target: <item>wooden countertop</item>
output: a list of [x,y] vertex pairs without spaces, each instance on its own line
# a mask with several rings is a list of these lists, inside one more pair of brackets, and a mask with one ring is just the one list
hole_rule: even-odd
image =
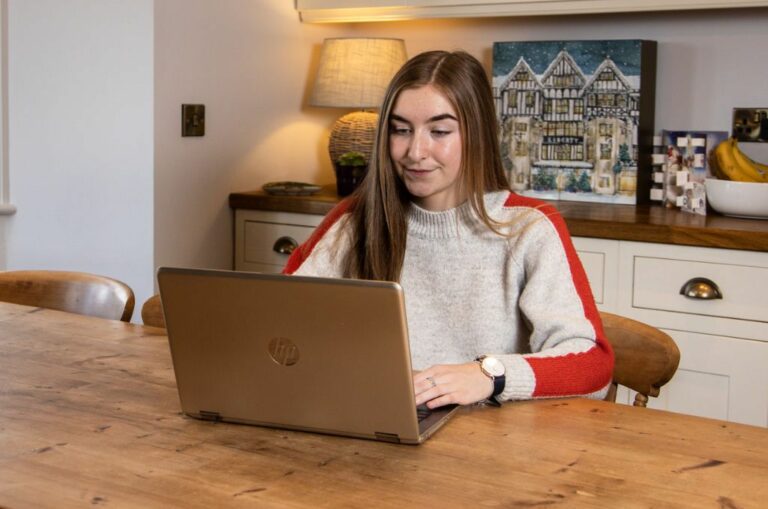
[[0,508],[137,507],[146,508],[335,507],[527,507],[550,506],[605,508],[640,507],[764,507],[768,496],[768,431],[762,428],[592,400],[569,399],[506,403],[500,408],[464,408],[421,447],[241,425],[206,422],[181,416],[168,341],[162,329],[0,302]]
[[[561,212],[572,236],[733,249],[760,251],[768,252],[768,220],[732,218],[712,212],[706,216],[685,213],[658,205],[611,205],[580,202],[552,201],[553,205]],[[324,215],[341,199],[336,195],[334,186],[326,186],[321,193],[309,196],[272,196],[260,190],[232,193],[229,198],[230,207],[234,209],[250,209]]]

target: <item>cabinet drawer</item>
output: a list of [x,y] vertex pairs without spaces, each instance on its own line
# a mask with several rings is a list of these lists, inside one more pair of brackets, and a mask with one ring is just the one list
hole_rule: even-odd
[[244,225],[244,261],[248,263],[255,263],[284,265],[288,258],[289,254],[283,254],[277,251],[277,244],[279,240],[284,239],[300,244],[307,240],[313,231],[314,227],[270,223],[245,220]]
[[[768,288],[768,268],[724,263],[709,263],[689,260],[636,256],[634,260],[633,289],[632,298],[634,307],[661,310],[716,317],[768,322],[768,317],[766,292]],[[697,277],[706,278],[714,282],[722,293],[723,299],[704,300],[687,297],[681,294],[681,288],[690,280]]]
[[281,272],[290,254],[278,252],[278,243],[282,240],[291,243],[300,244],[307,240],[321,220],[323,216],[277,212],[270,212],[247,210],[237,210],[235,214],[235,252],[234,266],[236,270],[267,272]]
[[[631,242],[622,242],[620,246],[619,287],[623,289],[619,294],[619,313],[661,328],[768,342],[768,315],[766,303],[768,288],[768,253],[764,252],[720,249]],[[680,294],[681,288],[692,278],[706,278],[715,283],[722,293],[723,299],[703,300],[690,298]]]

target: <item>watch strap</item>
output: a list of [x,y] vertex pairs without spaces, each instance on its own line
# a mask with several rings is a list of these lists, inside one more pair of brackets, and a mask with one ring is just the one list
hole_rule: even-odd
[[493,382],[494,386],[493,392],[491,395],[491,399],[499,395],[504,391],[506,379],[505,375],[501,375],[493,378]]

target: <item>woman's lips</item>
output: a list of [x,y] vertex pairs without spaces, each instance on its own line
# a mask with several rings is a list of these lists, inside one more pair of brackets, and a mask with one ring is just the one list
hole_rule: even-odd
[[415,176],[426,175],[430,173],[435,170],[429,169],[408,168],[407,167],[406,172]]

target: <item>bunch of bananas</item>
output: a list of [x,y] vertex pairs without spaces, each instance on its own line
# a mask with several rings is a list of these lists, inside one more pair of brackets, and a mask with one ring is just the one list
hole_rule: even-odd
[[751,182],[768,183],[768,165],[756,162],[751,159],[741,151],[735,138],[730,138],[718,144],[711,154],[710,162],[715,175],[721,179],[746,182]]

